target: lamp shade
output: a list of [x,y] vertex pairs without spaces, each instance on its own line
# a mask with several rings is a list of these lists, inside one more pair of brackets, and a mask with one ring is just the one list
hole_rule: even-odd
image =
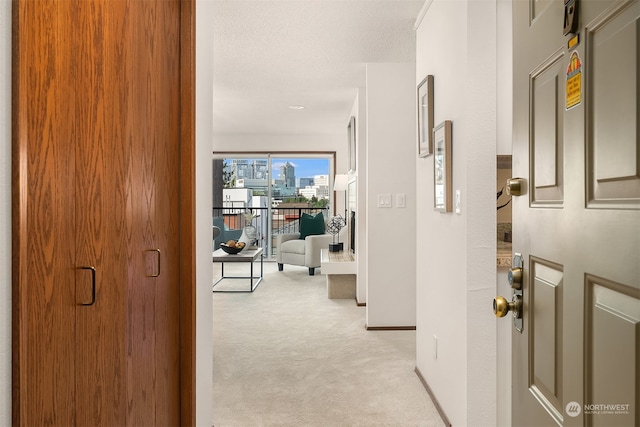
[[336,174],[334,179],[334,183],[333,190],[336,191],[346,191],[348,187],[348,175],[346,174]]

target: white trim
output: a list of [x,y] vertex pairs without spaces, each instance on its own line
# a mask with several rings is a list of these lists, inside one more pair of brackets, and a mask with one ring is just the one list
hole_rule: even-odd
[[414,30],[417,30],[420,26],[426,14],[434,0],[425,0],[425,1],[421,9],[418,14],[417,18],[414,25]]

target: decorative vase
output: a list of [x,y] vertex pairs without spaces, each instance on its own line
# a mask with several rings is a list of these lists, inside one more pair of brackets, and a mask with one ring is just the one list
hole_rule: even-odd
[[257,241],[257,235],[258,235],[256,227],[252,225],[246,225],[243,230],[243,232],[239,240],[240,241],[245,243],[248,247],[252,247],[256,245]]

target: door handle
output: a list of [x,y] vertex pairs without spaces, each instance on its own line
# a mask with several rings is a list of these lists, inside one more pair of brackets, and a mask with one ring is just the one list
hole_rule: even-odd
[[493,310],[496,317],[505,317],[510,310],[515,318],[522,318],[522,297],[518,295],[514,295],[512,301],[507,300],[501,296],[497,296],[493,301]]
[[91,272],[91,301],[88,303],[81,303],[78,305],[87,306],[91,306],[95,304],[96,300],[96,271],[95,267],[91,266],[82,266],[77,268],[84,270],[90,270]]
[[510,301],[501,296],[495,297],[493,301],[493,311],[496,317],[500,318],[506,316],[508,312],[512,312],[514,325],[515,329],[522,333],[523,329],[523,273],[524,261],[521,253],[515,253],[513,258],[512,267],[508,274],[508,280],[513,292],[512,300]]
[[147,276],[145,277],[159,277],[161,272],[161,252],[159,248],[155,249],[150,249],[145,251],[148,252],[155,252],[157,255],[157,259],[156,257],[157,263],[156,262],[157,269],[156,267],[155,273],[145,275]]

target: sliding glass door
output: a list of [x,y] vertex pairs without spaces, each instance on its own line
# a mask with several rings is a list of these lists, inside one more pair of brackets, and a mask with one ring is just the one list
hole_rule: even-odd
[[213,198],[213,225],[221,230],[214,243],[216,250],[220,242],[245,238],[243,231],[248,224],[256,228],[255,245],[264,248],[265,257],[270,258],[275,257],[275,234],[297,232],[300,215],[305,212],[313,213],[323,210],[327,216],[333,211],[332,195],[335,153],[325,153],[291,154],[285,153],[218,153],[214,155]]

